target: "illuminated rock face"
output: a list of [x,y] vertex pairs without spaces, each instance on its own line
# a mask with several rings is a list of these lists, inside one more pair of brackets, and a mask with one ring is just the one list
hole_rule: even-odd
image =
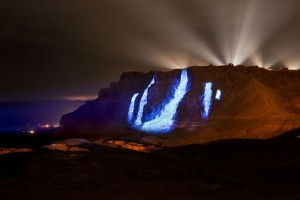
[[207,119],[208,118],[211,107],[212,101],[212,85],[214,85],[210,82],[204,84],[204,93],[201,98],[202,106],[203,106],[203,110],[201,114],[203,119]]
[[142,125],[142,119],[144,112],[144,108],[146,104],[147,106],[148,91],[151,86],[155,83],[155,76],[154,76],[150,83],[144,91],[141,99],[139,105],[138,114],[137,112],[137,117],[134,123],[134,127],[138,127]]
[[147,104],[148,89],[155,83],[154,78],[144,92],[140,103],[138,115],[133,127],[134,128],[141,131],[151,133],[167,133],[173,130],[175,125],[176,119],[176,114],[179,104],[184,97],[188,90],[188,77],[187,70],[182,70],[180,78],[178,85],[174,85],[174,93],[171,93],[171,97],[166,97],[167,100],[162,101],[167,101],[161,109],[156,113],[151,112],[150,115],[152,115],[147,117],[152,120],[142,122],[141,119],[142,117],[140,113],[143,113],[144,108]]
[[135,104],[136,99],[138,95],[138,93],[134,94],[131,100],[128,112],[128,123],[131,124],[134,116],[133,115]]
[[[135,129],[141,131],[149,133],[168,133],[174,130],[176,123],[176,116],[179,104],[185,96],[189,89],[188,84],[189,80],[187,71],[185,68],[181,73],[180,80],[171,87],[174,88],[174,92],[169,94],[171,95],[166,97],[162,103],[163,106],[156,112],[144,113],[144,109],[147,105],[148,95],[148,91],[151,86],[155,84],[155,75],[150,83],[144,91],[142,97],[140,101],[136,118],[134,122],[132,122],[134,117],[133,114],[136,101],[136,97],[140,94],[134,94],[131,99],[128,112],[128,121],[130,126]],[[204,93],[201,95],[200,102],[203,108],[201,115],[203,120],[207,120],[212,104],[213,85],[211,82],[203,83],[204,89]],[[221,94],[221,90],[217,90],[216,95],[216,99],[220,101]],[[142,121],[143,115],[148,116],[144,119],[151,119]]]
[[191,67],[183,70],[161,71],[154,71],[146,73],[130,72],[123,73],[119,82],[111,84],[109,88],[101,89],[99,96],[96,100],[88,102],[72,113],[67,114],[62,117],[58,134],[67,136],[69,134],[83,137],[89,134],[112,134],[117,132],[134,131],[155,134],[172,135],[166,134],[180,129],[184,131],[201,133],[201,138],[217,139],[232,138],[268,138],[292,129],[300,127],[300,111],[298,103],[300,96],[300,71],[271,71],[254,67],[244,67],[222,66],[216,67],[210,66],[208,67]]

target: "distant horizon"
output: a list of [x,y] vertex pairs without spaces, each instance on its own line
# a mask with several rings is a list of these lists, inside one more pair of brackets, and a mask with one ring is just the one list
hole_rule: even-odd
[[74,101],[70,100],[40,100],[26,101],[18,100],[20,101],[8,102],[0,102],[0,130],[9,129],[23,128],[27,126],[32,127],[37,127],[40,125],[46,125],[48,124],[52,126],[58,124],[62,116],[62,115],[66,114],[75,110],[85,103],[85,100],[78,100]]
[[78,99],[75,95],[75,97],[57,98],[49,99],[45,98],[41,98],[29,99],[31,98],[25,99],[14,99],[16,98],[8,99],[0,99],[0,104],[7,103],[28,103],[35,102],[52,101],[85,101],[90,101],[95,99],[99,96],[86,96],[78,97]]

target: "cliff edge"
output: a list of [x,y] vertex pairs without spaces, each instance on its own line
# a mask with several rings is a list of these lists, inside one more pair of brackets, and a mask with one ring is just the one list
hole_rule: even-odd
[[73,112],[62,117],[57,135],[68,137],[78,136],[83,137],[107,137],[115,135],[136,133],[140,137],[147,135],[154,135],[165,139],[165,144],[171,146],[184,144],[203,143],[216,140],[239,138],[264,139],[273,137],[293,129],[300,128],[300,71],[290,71],[286,70],[272,71],[262,68],[227,65],[229,66],[210,66],[200,67],[196,66],[185,69],[177,69],[170,71],[151,71],[147,73],[131,72],[124,72],[121,76],[120,81],[116,83],[111,83],[109,88],[101,89],[96,100],[88,102]]

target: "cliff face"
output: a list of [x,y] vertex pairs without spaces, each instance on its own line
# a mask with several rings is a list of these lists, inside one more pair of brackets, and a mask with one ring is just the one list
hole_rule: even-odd
[[123,73],[119,82],[111,84],[109,88],[101,89],[98,99],[86,103],[74,112],[67,114],[62,117],[58,134],[65,135],[78,135],[82,137],[92,134],[99,134],[132,130],[152,134],[162,134],[169,139],[169,144],[178,143],[178,138],[185,143],[196,143],[229,138],[269,138],[290,130],[300,127],[300,71],[271,71],[256,67],[209,66],[205,67],[192,67],[182,70],[164,71],[144,73],[130,72]]

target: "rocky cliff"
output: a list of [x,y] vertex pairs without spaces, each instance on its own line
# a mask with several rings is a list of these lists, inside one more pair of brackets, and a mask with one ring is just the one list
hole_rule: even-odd
[[88,102],[72,113],[67,114],[62,117],[58,134],[65,136],[78,136],[83,137],[93,135],[101,135],[124,132],[131,132],[155,135],[165,138],[169,145],[200,143],[221,139],[238,138],[258,138],[262,139],[273,137],[290,130],[300,127],[300,71],[290,71],[286,70],[272,71],[262,68],[227,65],[229,66],[222,66],[190,67],[186,69],[143,73],[133,72],[126,72],[122,74],[119,82],[111,84],[109,88],[101,89],[99,96],[96,100]]

